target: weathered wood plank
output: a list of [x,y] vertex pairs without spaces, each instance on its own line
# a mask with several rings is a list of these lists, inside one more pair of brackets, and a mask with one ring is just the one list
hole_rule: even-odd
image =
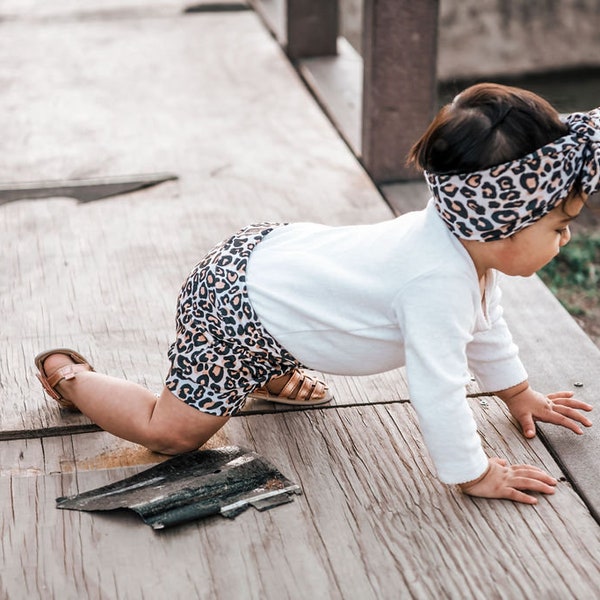
[[[252,217],[296,219],[311,213],[313,219],[352,222],[353,218],[368,220],[384,213],[384,207],[374,202],[373,187],[301,83],[292,67],[281,59],[279,48],[263,29],[254,12],[200,15],[169,19],[124,19],[117,21],[62,21],[44,23],[4,22],[0,49],[0,75],[14,82],[2,97],[1,124],[6,133],[3,143],[12,148],[0,165],[0,181],[28,181],[110,176],[166,171],[181,175],[180,185],[166,192],[166,199],[180,199],[192,209],[203,208],[209,214],[234,213],[240,204],[254,209]],[[62,84],[53,90],[57,102],[49,102],[40,91],[39,69]],[[17,54],[10,50],[24,38],[36,40]],[[153,118],[153,143],[144,143],[149,118]],[[307,170],[315,177],[314,193],[305,188]],[[269,93],[257,94],[257,82],[269,81]],[[25,132],[35,131],[37,144],[26,144]],[[238,223],[247,224],[248,209],[238,217]],[[114,110],[106,112],[105,98],[110,98]],[[120,70],[104,67],[119,60]],[[85,121],[87,136],[81,137],[81,121]],[[88,76],[83,83],[80,76],[83,64]],[[353,190],[353,202],[348,203],[347,191]],[[19,112],[10,110],[21,99]],[[153,73],[151,78],[140,77],[141,72]],[[171,232],[168,221],[163,223],[167,234]],[[159,49],[154,40],[164,40]],[[186,232],[187,242],[195,238]],[[182,118],[187,126],[181,133]],[[229,142],[236,135],[237,145]]]
[[356,155],[360,157],[362,140],[362,100],[363,66],[362,58],[344,38],[338,38],[338,55],[332,56],[309,58],[298,61],[299,71],[342,136]]
[[[517,278],[504,282],[506,316],[524,361],[528,368],[531,382],[538,389],[546,393],[567,389],[575,391],[578,398],[592,404],[597,412],[599,406],[600,388],[598,377],[600,370],[600,350],[590,339],[537,276],[525,279]],[[561,464],[589,506],[594,516],[600,523],[600,489],[598,482],[600,459],[600,431],[597,425],[584,431],[584,436],[571,436],[567,431],[544,424],[538,426]],[[591,421],[597,421],[597,414],[591,413]]]
[[[161,391],[168,366],[166,352],[173,334],[170,329],[151,329],[139,327],[135,330],[117,330],[113,333],[91,331],[86,334],[60,334],[23,339],[17,344],[6,347],[5,361],[0,363],[0,379],[8,402],[0,403],[0,439],[13,439],[22,437],[54,435],[91,429],[89,420],[79,413],[61,410],[55,402],[45,394],[35,376],[34,355],[44,348],[63,346],[75,348],[88,358],[96,370],[141,384],[156,392]],[[376,375],[356,377],[334,375],[312,372],[329,384],[334,399],[325,408],[378,403],[405,402],[409,400],[408,386],[404,368]],[[297,408],[259,400],[249,399],[243,410],[245,414],[272,412],[286,412]],[[482,393],[472,381],[466,390],[471,396]]]
[[[56,403],[44,394],[35,374],[33,358],[40,350],[53,347],[72,347],[83,353],[98,370],[119,377],[124,377],[158,391],[162,388],[162,384],[167,367],[166,354],[170,332],[151,331],[139,326],[137,331],[123,333],[116,328],[114,333],[99,332],[90,327],[89,333],[78,335],[67,331],[63,334],[33,336],[20,339],[13,337],[3,346],[2,359],[0,366],[0,380],[2,384],[2,402],[0,406],[0,438],[15,437],[42,429],[55,428],[67,430],[71,427],[80,428],[90,422],[79,413],[61,411]],[[54,307],[58,316],[64,307]]]
[[[11,149],[0,166],[0,179],[50,179],[174,170],[182,179],[130,197],[79,207],[66,200],[20,202],[5,206],[0,214],[6,270],[1,270],[2,382],[22,382],[21,396],[2,398],[0,406],[12,405],[13,417],[26,420],[32,412],[30,381],[23,368],[39,343],[85,342],[95,363],[141,379],[162,376],[163,346],[172,317],[172,302],[183,275],[208,246],[250,219],[307,219],[336,223],[365,222],[390,216],[372,187],[251,15],[186,17],[184,26],[177,20],[115,20],[108,29],[98,23],[46,23],[35,31],[21,23],[2,23],[0,77],[14,82],[0,99],[1,128]],[[535,508],[466,499],[434,481],[408,404],[394,404],[236,417],[212,442],[244,445],[268,457],[304,488],[305,495],[268,513],[249,512],[232,521],[213,519],[156,535],[132,514],[92,515],[55,510],[54,497],[95,487],[128,475],[156,456],[101,433],[0,443],[0,597],[123,598],[188,596],[199,598],[327,598],[438,597],[475,598],[488,588],[510,597],[596,597],[599,593],[596,559],[600,543],[597,526],[567,483]],[[488,427],[483,408],[474,400],[486,446],[507,458],[542,464],[558,477],[560,472],[540,443],[523,441],[504,417]],[[400,380],[395,373],[367,385],[379,391],[400,390]],[[40,69],[46,81],[60,81],[51,104],[43,104]],[[81,72],[96,85],[83,93]],[[363,387],[364,383],[344,378],[340,385]],[[267,94],[257,90],[257,81],[269,81]],[[7,60],[16,46],[20,64]],[[148,122],[156,143],[148,143]],[[182,125],[184,114],[195,117]],[[174,46],[180,54],[164,53]]]
[[406,182],[384,185],[380,188],[385,199],[390,206],[396,216],[400,215],[404,213],[425,208],[430,197],[430,194],[426,184],[422,181],[416,182]]
[[285,0],[250,0],[251,5],[261,17],[265,25],[281,46],[285,46],[287,39],[287,13]]
[[[355,405],[384,403],[408,401],[409,395],[404,370],[400,369],[372,376],[356,377],[331,375],[312,371],[306,371],[321,378],[329,385],[333,398],[331,402],[321,407],[315,407],[316,410]],[[296,407],[272,403],[262,400],[250,399],[242,410],[246,414],[272,412],[287,412],[299,409]]]
[[[252,12],[172,18],[138,18],[29,21],[25,19],[4,22],[0,45],[0,78],[13,81],[0,98],[0,125],[7,150],[0,164],[0,181],[23,182],[111,177],[144,172],[174,172],[180,179],[129,195],[79,206],[72,199],[17,201],[0,207],[3,268],[0,272],[0,313],[3,325],[0,335],[0,430],[12,431],[86,423],[81,417],[61,415],[53,403],[46,402],[32,371],[33,355],[53,345],[78,347],[101,370],[159,388],[167,367],[165,354],[172,337],[176,294],[187,272],[213,244],[249,222],[311,220],[335,224],[376,221],[390,216],[371,183]],[[393,393],[385,392],[384,401],[406,397],[400,380]],[[50,97],[42,88],[49,81],[60,81]],[[257,82],[270,82],[268,94],[257,93]],[[337,390],[359,390],[355,384],[335,383]],[[152,143],[148,142],[148,122],[152,122]],[[383,390],[390,383],[374,384]],[[343,397],[343,404],[358,399]]]
[[[80,351],[98,371],[139,383],[156,392],[161,391],[168,364],[166,353],[173,334],[170,329],[152,330],[138,325],[137,329],[126,331],[115,329],[114,333],[101,332],[93,330],[86,334],[60,334],[28,338],[6,345],[0,365],[0,379],[5,400],[0,405],[0,439],[10,439],[32,435],[48,435],[43,430],[52,429],[52,435],[62,432],[67,433],[72,428],[80,429],[90,422],[80,413],[61,410],[55,402],[44,393],[35,375],[33,357],[42,349],[61,346],[71,347]],[[329,383],[334,397],[330,406],[345,406],[349,405],[401,401],[408,400],[408,391],[403,369],[377,375],[365,377],[346,377],[315,373]],[[244,410],[248,412],[270,412],[287,411],[293,408],[257,400],[249,400]],[[476,386],[470,390],[476,394]]]
[[210,5],[217,10],[222,6],[224,10],[233,5],[246,5],[246,0],[100,0],[95,2],[91,1],[83,4],[77,0],[63,0],[56,2],[39,4],[36,0],[3,0],[0,6],[0,16],[9,19],[46,20],[60,18],[96,18],[110,19],[121,18],[165,17],[179,16],[189,7]]
[[[371,599],[399,597],[424,598],[479,598],[482,589],[502,590],[498,597],[595,597],[600,591],[597,560],[600,550],[600,530],[568,483],[560,483],[554,497],[541,497],[537,508],[502,502],[470,499],[438,483],[426,458],[411,408],[407,404],[243,417],[231,420],[215,442],[245,446],[262,454],[303,487],[304,493],[292,503],[262,514],[251,510],[232,521],[216,518],[157,534],[132,515],[76,513],[54,509],[54,496],[86,490],[118,479],[140,469],[139,463],[130,468],[95,470],[111,447],[101,434],[74,436],[70,444],[62,438],[0,443],[2,464],[23,452],[20,471],[3,473],[0,483],[2,535],[0,579],[9,597],[17,590],[29,590],[34,599],[38,590],[63,590],[61,597],[139,597],[139,589],[154,599],[175,590],[180,597],[192,594],[199,598],[263,597]],[[473,403],[487,449],[514,461],[535,462],[559,477],[561,473],[539,440],[525,441],[494,400],[486,407]],[[63,476],[56,474],[56,456],[62,456]],[[166,560],[174,552],[187,560]],[[38,465],[43,475],[33,475],[32,465]]]

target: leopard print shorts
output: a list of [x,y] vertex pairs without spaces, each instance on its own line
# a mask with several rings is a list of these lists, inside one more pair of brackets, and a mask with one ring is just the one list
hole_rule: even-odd
[[168,389],[187,404],[209,414],[220,416],[231,416],[241,409],[248,395],[275,376],[282,375],[302,365],[272,338],[260,323],[247,295],[246,280],[246,266],[252,250],[271,230],[282,225],[264,223],[247,227],[214,247],[192,271],[183,285],[178,300],[176,321],[177,329],[176,339],[169,349],[168,355],[171,365],[165,384]]

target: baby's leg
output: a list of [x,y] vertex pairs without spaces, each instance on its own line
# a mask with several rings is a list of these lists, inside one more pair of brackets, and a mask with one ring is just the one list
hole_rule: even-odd
[[[188,405],[164,388],[159,398],[146,388],[135,383],[90,371],[78,372],[73,379],[63,380],[56,386],[61,395],[72,402],[84,414],[101,428],[119,437],[145,446],[153,451],[169,454],[175,454],[195,450],[211,438],[227,421],[229,417],[219,417],[204,413]],[[58,368],[72,362],[70,358],[61,354],[53,354],[44,363],[45,372],[51,373]]]

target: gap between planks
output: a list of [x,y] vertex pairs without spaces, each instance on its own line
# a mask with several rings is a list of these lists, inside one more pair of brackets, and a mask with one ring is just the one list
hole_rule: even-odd
[[[46,427],[26,430],[10,430],[0,431],[0,441],[54,437],[95,433],[103,431],[99,426],[93,423]],[[325,406],[297,407],[289,405],[280,405],[276,408],[266,408],[246,409],[235,415],[234,418],[260,415],[299,412],[330,410],[358,407],[371,407],[410,403],[410,398],[391,400],[383,400],[372,402],[355,402],[341,403]],[[490,392],[474,392],[466,396],[472,399],[494,397]]]

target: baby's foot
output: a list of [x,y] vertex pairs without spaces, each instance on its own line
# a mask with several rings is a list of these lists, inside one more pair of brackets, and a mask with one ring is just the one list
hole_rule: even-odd
[[77,410],[76,406],[68,397],[68,392],[69,388],[67,384],[76,377],[77,373],[94,370],[84,357],[75,351],[67,349],[57,349],[40,353],[35,359],[35,363],[39,371],[37,376],[47,393],[58,402],[61,407],[73,410]]
[[322,404],[329,402],[332,398],[327,385],[323,382],[315,378],[308,375],[299,369],[296,369],[291,372],[278,377],[274,377],[264,386],[255,390],[250,396],[270,401],[292,405],[312,406]]

